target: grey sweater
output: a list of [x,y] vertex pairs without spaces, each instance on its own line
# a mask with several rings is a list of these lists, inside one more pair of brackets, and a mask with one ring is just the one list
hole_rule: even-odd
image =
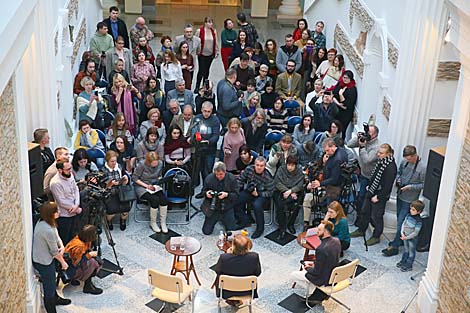
[[[369,179],[371,178],[372,172],[378,160],[378,156],[377,155],[380,144],[378,138],[374,138],[374,139],[366,143],[365,148],[359,148],[359,155],[358,159],[361,169],[361,175]],[[358,139],[359,138],[355,137],[348,141],[347,146],[350,148],[355,148],[359,147],[358,143]]]
[[32,255],[33,261],[40,264],[45,265],[49,265],[53,260],[55,255],[59,254],[59,247],[63,247],[63,244],[58,234],[57,228],[52,227],[44,221],[40,220],[37,224],[34,230],[33,240]]
[[147,192],[145,188],[135,183],[140,180],[147,184],[152,184],[161,177],[162,173],[163,166],[163,162],[159,161],[157,166],[153,168],[147,165],[143,162],[137,166],[133,174],[132,179],[134,183],[136,193],[138,198],[139,198]]
[[424,183],[426,171],[426,168],[422,161],[419,161],[418,164],[412,164],[403,159],[400,165],[397,174],[397,179],[400,183],[401,186],[409,186],[410,189],[403,191],[398,191],[398,198],[403,201],[407,202],[411,202],[418,199],[422,189],[424,188]]

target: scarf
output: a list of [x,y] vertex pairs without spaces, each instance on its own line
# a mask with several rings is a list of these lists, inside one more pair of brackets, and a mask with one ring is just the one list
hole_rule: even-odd
[[371,177],[371,182],[369,185],[368,192],[373,195],[374,195],[376,191],[378,191],[379,186],[383,173],[390,163],[394,162],[394,159],[393,154],[382,159],[379,159],[374,168]]
[[[202,51],[204,50],[205,38],[205,28],[203,25],[200,29],[201,48],[200,49],[199,55],[202,55]],[[215,32],[213,28],[210,29],[213,39],[213,49],[212,57],[216,56],[215,55],[216,49],[216,37]]]
[[123,112],[127,122],[129,130],[130,129],[135,129],[136,124],[132,100],[132,95],[130,91],[126,90],[123,93],[123,103],[120,103],[122,104],[118,106],[118,112]]
[[342,75],[338,81],[340,88],[342,88],[346,87],[348,89],[354,87],[356,84],[355,80],[351,80],[350,83],[346,84],[343,82],[342,77]]
[[156,151],[158,147],[159,139],[156,139],[158,140],[154,143],[153,144],[145,140],[144,139],[143,144],[145,148],[147,151],[148,152]]
[[174,151],[180,148],[186,149],[184,148],[189,148],[191,145],[187,143],[184,139],[185,138],[178,138],[177,140],[173,140],[171,137],[164,145],[164,153],[165,155],[170,154]]

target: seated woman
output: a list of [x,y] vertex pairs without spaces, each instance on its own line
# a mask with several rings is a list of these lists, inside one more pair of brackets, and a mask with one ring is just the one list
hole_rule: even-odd
[[89,155],[92,159],[96,160],[98,167],[100,167],[104,164],[104,160],[102,159],[102,155],[104,152],[104,147],[102,142],[99,137],[98,132],[94,129],[92,129],[88,120],[81,120],[79,124],[79,130],[76,136],[74,144],[74,149],[77,150],[81,148],[86,149]]
[[112,98],[111,104],[112,111],[117,112],[123,112],[129,128],[134,135],[137,125],[137,113],[133,103],[133,96],[137,97],[138,99],[142,99],[142,95],[138,89],[128,83],[121,74],[115,74],[113,81],[113,87],[111,88]]
[[287,157],[286,164],[281,166],[274,177],[275,189],[273,196],[276,207],[276,214],[279,225],[279,231],[278,240],[284,240],[286,233],[286,226],[290,233],[295,234],[296,232],[294,224],[299,212],[301,201],[303,200],[304,180],[304,175],[300,166],[298,166],[298,161],[296,156],[290,155],[292,156]]
[[312,115],[308,114],[305,114],[302,118],[301,123],[297,125],[294,127],[293,136],[294,145],[298,147],[309,141],[313,141],[315,136],[315,129],[313,128],[312,121],[313,120]]
[[141,163],[145,160],[145,156],[150,152],[155,152],[159,155],[160,159],[164,159],[164,147],[163,149],[164,142],[159,136],[158,127],[150,127],[147,131],[146,138],[137,144],[136,151],[136,157],[137,163]]
[[343,138],[342,137],[342,127],[341,122],[337,120],[333,120],[330,124],[329,129],[324,132],[321,136],[318,144],[323,150],[322,145],[325,139],[330,138],[334,139],[334,140]]
[[146,61],[146,57],[145,52],[141,51],[138,54],[137,62],[132,66],[132,70],[131,77],[133,85],[137,88],[138,91],[142,93],[144,91],[148,78],[156,75],[155,70],[153,65]]
[[344,212],[342,205],[337,201],[333,201],[328,205],[328,209],[324,219],[326,221],[331,221],[334,225],[333,236],[339,238],[341,245],[341,256],[343,255],[343,251],[347,250],[350,245],[350,235],[348,223],[347,218]]
[[[167,209],[167,202],[165,196],[161,187],[153,185],[162,175],[163,163],[156,152],[148,152],[145,157],[145,161],[138,165],[132,177],[135,187],[135,191],[138,198],[148,201],[150,205],[150,228],[155,232],[160,232],[167,233],[168,229],[166,225]],[[157,217],[158,209],[160,209],[160,218],[161,230],[157,223]]]
[[260,103],[260,95],[258,92],[254,91],[248,96],[245,106],[243,106],[242,111],[241,118],[245,118],[250,116],[259,108],[261,108]]
[[279,96],[277,92],[275,92],[274,85],[274,81],[268,81],[265,86],[264,91],[261,96],[261,107],[264,109],[268,110],[273,108],[276,100]]
[[166,139],[164,146],[165,164],[165,172],[172,168],[179,167],[185,169],[189,174],[190,172],[191,146],[184,137],[181,130],[177,125],[174,124],[170,126],[169,135]]
[[57,225],[57,220],[59,216],[58,208],[55,202],[45,202],[40,208],[40,218],[34,229],[32,249],[32,259],[34,268],[38,271],[41,277],[41,281],[43,286],[44,304],[47,313],[56,313],[55,305],[66,305],[71,303],[71,299],[66,299],[59,297],[56,291],[56,265],[54,259],[60,263],[62,270],[67,270],[68,266],[63,257],[64,249],[63,243],[58,234]]
[[164,141],[166,137],[166,131],[164,123],[162,121],[161,113],[159,109],[157,108],[153,108],[148,111],[147,116],[148,120],[144,121],[141,125],[139,131],[140,129],[140,135],[139,133],[140,140],[141,140],[146,137],[147,130],[151,127],[156,127],[158,130],[159,137],[164,143]]
[[121,112],[117,112],[111,126],[108,130],[106,137],[106,145],[108,149],[111,145],[111,144],[115,142],[116,138],[120,135],[124,135],[127,139],[127,140],[132,146],[134,138],[129,130],[127,129],[127,125],[124,114]]
[[239,149],[241,146],[246,144],[245,136],[239,119],[237,118],[232,118],[227,122],[227,127],[228,131],[225,133],[223,142],[224,162],[226,164],[226,168],[228,172],[232,172],[237,171],[236,162],[239,156]]
[[254,45],[252,59],[255,65],[255,75],[259,74],[260,67],[262,64],[269,65],[268,56],[264,53],[262,44],[260,42],[256,42]]
[[84,283],[83,292],[95,295],[102,294],[103,290],[95,286],[92,281],[92,277],[96,276],[100,270],[101,266],[96,259],[98,252],[96,251],[91,251],[92,244],[98,239],[96,226],[88,224],[87,223],[79,232],[65,247],[65,253],[69,253],[69,258],[68,262],[69,266],[67,272],[74,280],[83,281]]
[[278,130],[284,132],[286,132],[288,128],[288,124],[287,122],[289,117],[288,112],[284,107],[282,98],[279,97],[275,100],[273,108],[267,111],[267,119],[268,131],[274,130]]
[[[215,283],[217,297],[220,297],[219,279],[220,275],[225,275],[241,277],[254,275],[258,277],[261,273],[261,266],[259,256],[256,252],[250,252],[252,245],[251,241],[248,237],[238,234],[234,236],[232,243],[232,247],[227,250],[227,253],[221,254],[215,268],[217,275]],[[233,297],[251,295],[251,291],[244,291],[240,292],[224,290],[223,289],[222,298],[227,299]],[[226,300],[227,303],[234,306],[242,304],[240,300]],[[258,297],[256,288],[254,291],[254,298]]]
[[114,84],[114,78],[116,74],[121,74],[125,79],[127,83],[131,82],[129,74],[124,68],[124,61],[121,59],[116,59],[114,62],[114,68],[110,73],[108,76],[108,85],[107,89],[108,93],[111,93],[111,89]]
[[233,172],[235,173],[233,174],[239,175],[247,166],[252,165],[255,163],[255,159],[251,153],[251,152],[250,148],[246,145],[242,145],[239,149],[239,157],[236,161],[236,166],[237,170]]
[[110,149],[117,152],[118,156],[117,161],[121,168],[129,173],[132,173],[134,166],[136,158],[136,152],[131,144],[128,142],[126,137],[122,135],[119,135],[111,146]]
[[111,189],[111,196],[105,200],[106,210],[106,217],[109,229],[113,230],[112,220],[116,214],[120,214],[120,228],[123,232],[126,228],[126,220],[128,217],[130,209],[130,202],[120,202],[118,186],[121,185],[126,185],[130,182],[124,170],[118,163],[118,153],[110,149],[106,154],[105,160],[106,162],[104,166],[101,170],[106,176],[107,189]]
[[74,152],[72,162],[72,169],[75,180],[80,190],[82,190],[86,185],[86,175],[91,172],[98,171],[98,167],[92,162],[90,157],[85,149],[81,148]]
[[297,148],[293,144],[293,139],[290,134],[286,134],[281,138],[280,142],[275,144],[271,147],[267,165],[266,167],[273,177],[278,169],[278,168],[286,164],[287,158],[292,155],[297,157]]
[[144,88],[143,100],[141,101],[140,108],[139,119],[140,123],[146,119],[148,111],[153,108],[157,108],[161,111],[163,108],[162,101],[163,103],[163,92],[161,89],[159,80],[154,76],[152,76],[147,79],[145,90]]
[[102,100],[99,95],[95,92],[93,90],[95,83],[89,76],[85,76],[80,83],[84,90],[78,95],[77,102],[77,106],[79,114],[79,120],[88,120],[93,128],[102,130],[104,126],[103,115],[103,105]]

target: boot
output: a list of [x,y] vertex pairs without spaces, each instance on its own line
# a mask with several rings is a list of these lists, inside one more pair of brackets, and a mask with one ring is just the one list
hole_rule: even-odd
[[88,294],[98,295],[102,293],[103,291],[102,289],[95,287],[91,280],[92,278],[93,277],[89,277],[85,282],[83,290],[84,293],[90,293]]
[[164,233],[168,233],[168,229],[166,224],[167,214],[167,206],[161,206],[159,207],[160,211],[160,222],[163,234]]
[[157,218],[158,208],[150,208],[150,227],[153,231],[158,233],[162,231],[161,230],[158,226],[156,222]]
[[47,313],[57,313],[56,308],[56,299],[55,297],[53,298],[44,298],[44,306]]
[[60,297],[57,293],[56,291],[56,305],[67,305],[71,304],[71,300],[69,299],[67,299]]

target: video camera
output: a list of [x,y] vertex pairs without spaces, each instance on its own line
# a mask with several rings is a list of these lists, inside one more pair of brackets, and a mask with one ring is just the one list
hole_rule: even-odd
[[322,168],[321,164],[318,162],[310,162],[305,165],[303,170],[305,178],[307,182],[308,183],[317,180],[321,181]]
[[357,172],[359,168],[359,163],[356,159],[351,162],[345,162],[340,165],[342,177],[345,178],[347,184],[351,182],[352,182],[352,175],[356,173],[358,173]]
[[94,200],[103,200],[109,198],[111,195],[111,190],[106,188],[106,184],[107,176],[104,172],[91,172],[86,175],[87,186],[85,187],[88,191],[88,197]]
[[370,128],[370,127],[368,123],[363,123],[363,126],[364,132],[358,132],[357,137],[358,135],[358,141],[362,143],[364,143],[371,140],[371,136],[369,132]]

